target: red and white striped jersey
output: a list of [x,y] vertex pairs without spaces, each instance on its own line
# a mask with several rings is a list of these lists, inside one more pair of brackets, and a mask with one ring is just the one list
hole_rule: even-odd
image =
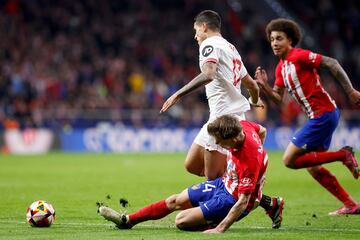
[[292,48],[284,60],[280,60],[276,68],[275,75],[276,79],[274,84],[279,87],[286,88],[292,97],[299,103],[303,110],[307,115],[309,119],[311,119],[319,116],[326,112],[332,112],[336,107],[336,103],[322,86],[317,70],[320,66],[322,55],[300,48]]
[[264,176],[267,167],[268,157],[266,152],[263,147],[261,140],[258,134],[260,128],[258,124],[244,120],[240,121],[245,135],[245,139],[241,148],[239,149],[233,149],[228,152],[227,159],[227,170],[223,177],[223,181],[226,189],[237,200],[239,193],[254,193],[257,185],[259,185],[261,180]]
[[210,120],[225,114],[232,114],[243,113],[251,109],[248,100],[241,94],[241,79],[245,77],[248,73],[243,63],[240,55],[234,46],[222,37],[218,36],[213,36],[204,40],[199,47],[199,62],[200,68],[202,71],[203,64],[207,62],[212,62],[217,63],[217,67],[215,79],[206,85],[205,86],[206,94],[208,101],[210,112]]

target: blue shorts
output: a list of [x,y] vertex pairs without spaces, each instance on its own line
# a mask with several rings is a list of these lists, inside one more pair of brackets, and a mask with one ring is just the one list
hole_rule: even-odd
[[206,220],[213,223],[218,223],[222,221],[226,216],[232,207],[236,202],[234,198],[225,188],[221,177],[214,180],[204,182],[200,184],[193,185],[193,186],[188,188],[189,199],[194,207],[200,206],[201,209]]
[[310,151],[324,151],[329,149],[332,137],[333,134],[338,125],[339,120],[340,116],[340,112],[337,108],[334,111],[325,113],[319,117],[312,119],[307,120],[305,124],[300,130],[296,132],[292,139],[292,143],[298,147],[303,148]]

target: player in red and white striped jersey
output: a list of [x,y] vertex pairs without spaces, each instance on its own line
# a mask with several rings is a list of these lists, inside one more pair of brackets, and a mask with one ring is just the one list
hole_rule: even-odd
[[321,165],[327,163],[337,161],[341,161],[351,172],[356,180],[359,176],[359,171],[358,164],[351,147],[346,146],[339,150],[334,152],[327,152],[330,145],[332,136],[339,122],[340,113],[334,101],[323,87],[316,69],[323,68],[328,69],[336,79],[340,82],[352,103],[360,105],[360,92],[354,89],[347,75],[339,63],[335,59],[300,48],[295,48],[301,38],[301,34],[299,26],[294,21],[280,18],[271,21],[266,28],[266,33],[274,54],[280,58],[275,73],[275,84],[273,88],[269,86],[266,71],[258,67],[256,71],[255,77],[262,90],[276,103],[280,104],[283,98],[285,88],[289,93],[298,103],[307,115],[308,119],[302,128],[294,135],[285,152],[283,157],[283,161],[286,166],[293,169],[306,168],[313,177],[315,179],[333,195],[345,205],[329,215],[348,214],[360,214],[360,204],[355,202],[352,198],[342,187],[338,182],[335,176]]
[[316,69],[320,67],[323,56],[319,54],[311,52],[311,51],[299,48],[292,48],[288,53],[285,59],[280,59],[275,72],[276,76],[275,85],[278,88],[286,88],[290,94],[302,108],[310,120],[311,119],[321,116],[324,112],[332,112],[336,107],[336,103],[330,96],[323,87]]
[[[160,219],[177,210],[182,210],[176,217],[175,224],[179,229],[191,231],[214,228],[206,231],[209,233],[221,233],[226,231],[234,222],[239,220],[246,216],[259,205],[264,207],[264,203],[262,197],[262,189],[265,179],[264,175],[267,167],[267,154],[263,148],[263,144],[266,134],[266,129],[255,123],[244,121],[240,121],[233,115],[223,115],[208,124],[207,129],[217,144],[229,150],[227,169],[223,177],[219,177],[215,179],[196,184],[184,190],[178,194],[174,194],[165,199],[146,206],[128,215],[122,214],[108,207],[104,206],[99,206],[99,214],[107,220],[114,222],[121,229],[129,229],[141,222]],[[282,213],[284,202],[281,197],[275,198],[268,197],[271,199],[277,199],[278,204],[265,203],[267,212],[273,220],[273,228],[280,228],[282,220]]]

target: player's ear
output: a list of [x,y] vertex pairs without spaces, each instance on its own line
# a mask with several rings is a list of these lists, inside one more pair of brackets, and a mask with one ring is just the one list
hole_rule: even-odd
[[202,27],[204,32],[206,32],[208,29],[208,24],[204,22],[204,23],[201,24]]

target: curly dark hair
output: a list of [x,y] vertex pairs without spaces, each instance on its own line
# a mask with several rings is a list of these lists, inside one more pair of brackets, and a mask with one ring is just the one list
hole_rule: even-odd
[[272,31],[279,31],[284,32],[287,36],[289,38],[292,40],[292,47],[295,47],[301,40],[302,36],[299,25],[295,22],[289,19],[282,18],[278,18],[278,19],[271,20],[267,25],[265,30],[268,41],[270,42],[270,36]]

